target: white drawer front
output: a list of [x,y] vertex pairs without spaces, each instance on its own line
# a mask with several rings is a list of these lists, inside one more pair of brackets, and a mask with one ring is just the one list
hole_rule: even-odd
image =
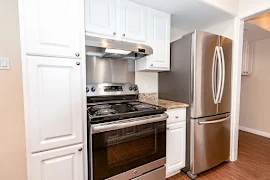
[[186,121],[186,108],[181,108],[177,109],[171,109],[165,112],[167,113],[169,117],[167,121],[168,124],[173,123],[179,122]]

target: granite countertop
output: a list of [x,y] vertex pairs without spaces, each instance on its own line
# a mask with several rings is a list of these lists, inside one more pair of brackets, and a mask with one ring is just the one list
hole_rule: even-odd
[[143,102],[150,104],[157,105],[157,106],[161,106],[167,109],[186,108],[190,105],[184,103],[172,101],[162,99],[158,99],[156,94],[154,93],[149,93],[145,94],[140,94],[140,101]]

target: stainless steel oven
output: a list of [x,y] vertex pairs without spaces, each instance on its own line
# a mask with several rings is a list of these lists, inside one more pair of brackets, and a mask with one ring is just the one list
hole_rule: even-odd
[[166,120],[168,116],[165,114],[155,114],[157,115],[152,115],[132,118],[123,120],[94,124],[89,124],[88,128],[89,136],[89,148],[90,180],[102,180],[106,179],[111,180],[126,180],[130,179],[143,180],[164,180],[165,176],[166,146]]

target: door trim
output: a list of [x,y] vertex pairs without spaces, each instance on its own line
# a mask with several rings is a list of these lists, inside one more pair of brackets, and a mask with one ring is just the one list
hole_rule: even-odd
[[233,65],[232,74],[235,76],[232,76],[232,91],[231,114],[231,134],[230,147],[231,145],[230,160],[232,161],[236,161],[238,157],[238,146],[239,126],[240,106],[241,84],[242,61],[243,36],[244,25],[244,21],[256,16],[264,13],[270,10],[270,3],[266,4],[263,4],[259,6],[256,6],[252,8],[245,13],[238,16],[234,18],[234,30],[233,41],[234,39],[233,46]]

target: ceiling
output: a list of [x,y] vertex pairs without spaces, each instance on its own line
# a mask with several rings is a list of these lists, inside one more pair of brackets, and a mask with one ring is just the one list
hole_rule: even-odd
[[204,3],[200,0],[130,0],[132,1],[152,8],[158,10],[168,13],[172,15],[172,27],[183,30],[187,31],[191,31],[197,29],[202,29],[221,22],[228,20],[233,18],[233,15],[230,14],[218,9],[211,5]]

